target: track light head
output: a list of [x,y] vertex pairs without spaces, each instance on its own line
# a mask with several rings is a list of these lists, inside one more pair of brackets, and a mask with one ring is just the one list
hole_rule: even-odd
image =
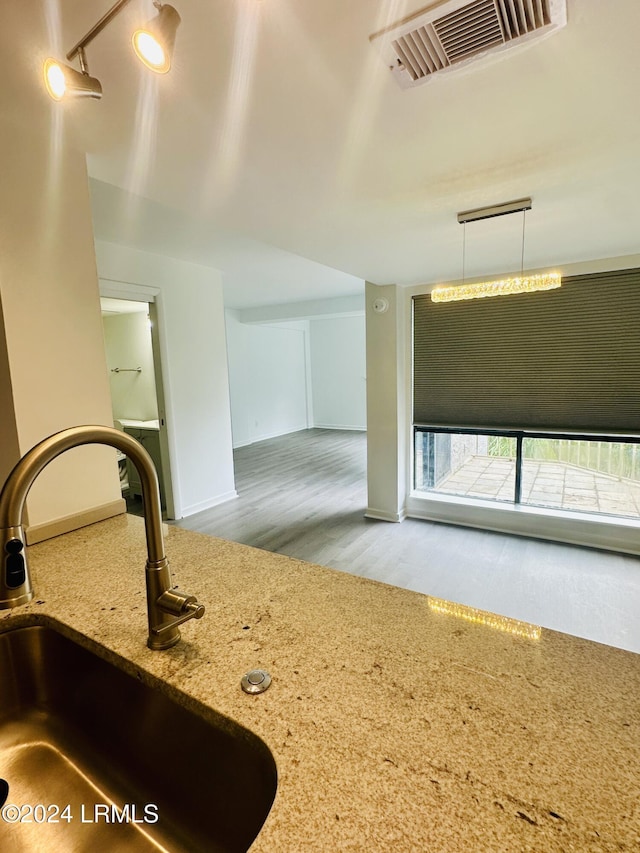
[[132,37],[134,51],[141,61],[149,68],[158,73],[167,73],[170,69],[177,28],[181,21],[180,15],[173,6],[165,5],[159,6],[158,16],[148,22],[146,26],[135,31]]
[[102,98],[102,86],[98,79],[90,76],[87,71],[79,71],[50,57],[45,60],[43,68],[45,87],[50,97],[55,101],[59,101],[67,97],[88,97],[98,99]]

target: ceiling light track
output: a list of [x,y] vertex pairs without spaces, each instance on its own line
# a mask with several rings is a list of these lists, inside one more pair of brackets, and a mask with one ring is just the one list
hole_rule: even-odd
[[71,61],[81,54],[86,46],[103,30],[131,0],[117,0],[110,10],[104,14],[100,20],[90,29],[66,55],[67,60]]
[[[85,49],[120,12],[131,0],[118,0],[100,19],[74,46],[65,56],[69,62],[77,58],[80,66],[79,71],[50,57],[45,60],[43,70],[46,89],[54,100],[59,101],[66,97],[89,97],[98,99],[102,97],[102,86],[98,79],[90,76],[86,58]],[[162,3],[158,0],[152,0],[158,12],[157,16],[142,27],[136,30],[132,37],[133,49],[140,60],[150,69],[157,73],[166,73],[170,70],[176,32],[181,19],[174,7]]]

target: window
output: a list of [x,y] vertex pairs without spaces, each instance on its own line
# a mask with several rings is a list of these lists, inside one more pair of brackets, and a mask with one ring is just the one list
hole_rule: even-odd
[[[530,534],[529,530],[570,541],[619,542],[630,533],[621,550],[638,551],[629,541],[640,517],[640,268],[564,278],[560,289],[521,295],[434,304],[427,293],[413,298],[413,374],[414,490],[408,504],[410,514]],[[574,517],[579,511],[586,521],[606,516],[612,533],[585,531],[585,522]],[[530,513],[509,513],[513,507],[537,508],[535,524]],[[440,495],[439,502],[423,500]]]
[[414,484],[417,492],[472,498],[506,503],[640,519],[640,438],[621,440],[605,436],[584,436],[573,434],[547,434],[519,432],[461,430],[433,428],[415,428],[414,460],[415,464]]

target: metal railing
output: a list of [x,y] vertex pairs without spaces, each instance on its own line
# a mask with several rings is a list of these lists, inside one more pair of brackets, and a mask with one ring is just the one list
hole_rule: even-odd
[[[515,463],[514,503],[521,503],[523,463],[528,462],[557,463],[629,481],[640,485],[640,435],[611,435],[471,428],[467,427],[418,425],[414,427],[414,437],[421,434],[449,436],[459,435],[486,439],[486,455],[495,458],[513,459]],[[434,447],[428,448],[425,460],[424,442],[414,441],[414,485],[416,489],[434,489],[436,454]],[[453,452],[449,449],[449,459]]]

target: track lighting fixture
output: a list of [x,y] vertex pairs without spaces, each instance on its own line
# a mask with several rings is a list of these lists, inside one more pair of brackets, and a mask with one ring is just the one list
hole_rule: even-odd
[[[102,95],[102,87],[99,80],[89,75],[85,53],[85,48],[127,4],[130,0],[118,0],[111,8],[66,55],[67,61],[73,61],[77,56],[80,67],[79,71],[50,57],[45,60],[43,71],[46,90],[52,99],[59,101],[66,97],[89,97],[99,99]],[[139,29],[133,34],[132,41],[134,50],[139,59],[150,69],[158,73],[166,73],[170,69],[177,28],[181,21],[180,16],[173,6],[163,4],[158,0],[152,0],[159,14],[144,27]]]

